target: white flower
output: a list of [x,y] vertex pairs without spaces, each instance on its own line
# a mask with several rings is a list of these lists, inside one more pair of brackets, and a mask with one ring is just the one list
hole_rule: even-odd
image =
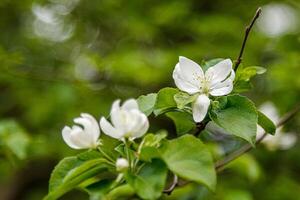
[[118,158],[116,162],[116,170],[119,172],[126,171],[128,169],[129,165],[128,161],[126,160],[128,159],[122,158]]
[[112,124],[107,121],[104,117],[101,118],[100,123],[101,128],[105,134],[109,136],[120,140],[124,140],[126,138],[133,140],[142,136],[145,134],[149,127],[148,119],[145,114],[140,111],[138,107],[137,101],[134,99],[130,99],[126,101],[122,104],[124,105],[120,106],[120,100],[117,100],[113,103],[110,115]]
[[[294,146],[297,140],[297,138],[296,134],[292,133],[286,133],[282,131],[282,128],[278,128],[276,131],[275,135],[272,135],[268,134],[262,141],[262,142],[269,150],[273,151],[278,149],[285,150],[286,150]],[[273,103],[269,102],[266,102],[260,106],[260,111],[262,112],[271,119],[274,123],[278,123],[279,119],[279,115],[277,110]],[[257,138],[260,138],[264,133],[263,129],[260,127],[258,127],[257,136]]]
[[175,67],[173,74],[173,78],[177,87],[181,90],[186,92],[190,94],[199,94],[198,98],[197,98],[192,107],[193,113],[193,117],[195,122],[201,122],[205,117],[207,113],[210,103],[209,95],[216,96],[221,96],[229,94],[233,88],[233,81],[235,77],[235,73],[232,69],[232,63],[230,59],[226,59],[222,61],[211,67],[204,73],[200,65],[189,59],[185,57],[180,56],[179,61]]
[[100,135],[100,129],[98,124],[95,118],[89,114],[83,113],[82,112],[81,117],[79,117],[74,119],[74,122],[82,126],[74,125],[73,125],[71,129],[69,126],[65,126],[62,131],[62,135],[64,140],[71,148],[78,149],[96,148],[97,146],[97,141]]

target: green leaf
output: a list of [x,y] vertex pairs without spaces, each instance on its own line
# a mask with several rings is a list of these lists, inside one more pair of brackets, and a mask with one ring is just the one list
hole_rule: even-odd
[[215,123],[221,127],[227,132],[236,136],[244,139],[250,143],[254,146],[255,144],[256,135],[258,118],[257,112],[255,106],[252,101],[247,98],[243,96],[237,95],[232,95],[227,97],[227,103],[224,109],[218,110],[212,110],[210,113],[210,117]]
[[158,199],[161,195],[164,188],[167,176],[167,168],[163,161],[162,161],[158,159],[153,159],[151,163],[147,163],[140,171],[137,175],[128,175],[130,176],[126,178],[129,183],[135,190],[139,197],[143,199]]
[[124,199],[121,197],[129,197],[133,196],[135,192],[133,188],[128,184],[124,184],[122,185],[117,187],[112,190],[107,194],[105,199],[110,200],[115,200]]
[[155,93],[150,93],[152,94],[145,95],[141,95],[141,96],[137,98],[137,103],[138,101],[139,108],[142,112],[148,116],[153,112],[156,100],[157,94]]
[[167,134],[166,132],[162,132],[155,134],[151,134],[151,133],[146,135],[143,140],[143,146],[155,147],[159,147],[160,146],[160,142],[164,139],[166,138]]
[[195,128],[196,126],[195,122],[194,122],[192,117],[189,113],[183,112],[170,112],[165,115],[170,118],[174,122],[176,129],[177,134],[180,135],[187,133]]
[[0,122],[0,145],[2,146],[10,152],[11,152],[19,159],[25,159],[27,155],[27,151],[30,144],[30,139],[26,132],[24,131],[22,127],[20,127],[18,123],[13,120],[4,120]]
[[234,83],[234,87],[233,92],[235,93],[239,93],[248,91],[252,89],[253,87],[252,83],[248,82],[250,81],[239,80],[241,81],[237,81]]
[[212,156],[209,151],[203,143],[198,139],[191,135],[185,135],[178,138],[172,140],[165,143],[160,150],[161,156],[171,171],[180,177],[184,178],[188,180],[197,182],[204,185],[214,192],[216,184],[216,174],[213,161]]
[[265,131],[266,132],[270,134],[274,135],[276,131],[276,127],[274,123],[264,114],[262,112],[258,111],[258,123]]
[[162,114],[171,110],[175,110],[177,107],[177,105],[174,99],[174,95],[179,92],[178,91],[178,90],[174,88],[170,88],[169,87],[161,89],[159,92],[158,91],[156,102],[154,108],[154,113],[156,116]]
[[55,167],[51,174],[51,176],[49,182],[49,192],[51,192],[58,188],[63,183],[63,179],[66,177],[70,170],[71,170],[75,168],[81,164],[82,162],[81,160],[77,160],[79,159],[75,156],[71,156],[73,157],[67,157],[60,161]]
[[159,157],[159,153],[157,149],[161,145],[161,141],[167,136],[167,133],[163,132],[164,133],[152,134],[147,134],[144,138],[140,145],[138,151],[140,161],[141,160],[150,162],[153,158],[157,158]]
[[191,103],[196,100],[196,99],[198,95],[199,94],[194,95],[190,95],[184,92],[179,92],[174,95],[174,99],[177,105],[177,106],[179,109],[183,109],[187,104]]
[[252,88],[252,84],[249,82],[251,78],[258,74],[262,74],[266,72],[266,69],[262,67],[256,66],[244,67],[242,66],[237,70],[234,82],[234,92],[238,93],[250,90]]
[[97,175],[102,172],[107,172],[109,167],[105,162],[107,162],[103,158],[99,158],[86,161],[82,161],[76,157],[66,157],[56,166],[51,175],[49,183],[49,194],[43,199],[48,200],[56,199],[69,191],[78,186],[85,181]]
[[262,67],[256,66],[251,66],[249,67],[242,67],[238,69],[236,76],[237,80],[249,81],[251,78],[257,74],[262,74],[266,72],[266,69]]

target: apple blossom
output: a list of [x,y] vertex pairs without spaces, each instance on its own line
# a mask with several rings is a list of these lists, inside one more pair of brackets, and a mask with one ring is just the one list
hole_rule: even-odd
[[124,140],[126,138],[133,140],[136,138],[142,137],[145,134],[149,127],[148,117],[143,113],[139,110],[137,101],[133,99],[126,100],[121,107],[120,105],[120,100],[117,100],[113,103],[110,114],[111,119],[111,123],[107,121],[103,116],[100,121],[100,126],[104,133],[109,136],[120,140]]
[[193,118],[195,122],[201,122],[205,117],[207,113],[208,109],[210,105],[210,101],[209,96],[221,96],[229,94],[233,88],[233,81],[235,77],[235,74],[232,68],[232,62],[230,59],[226,59],[219,62],[213,66],[209,68],[204,72],[200,65],[189,59],[185,57],[179,56],[179,62],[177,63],[173,72],[173,78],[177,87],[181,90],[190,94],[191,95],[195,94],[199,94],[195,102],[193,102],[192,110],[193,112]]
[[79,125],[73,125],[72,128],[68,126],[65,126],[62,131],[62,134],[63,138],[67,145],[68,145],[72,148],[77,149],[81,149],[96,148],[98,144],[97,141],[100,135],[100,129],[98,124],[95,118],[89,114],[85,113],[82,113],[80,117],[74,119],[74,122]]

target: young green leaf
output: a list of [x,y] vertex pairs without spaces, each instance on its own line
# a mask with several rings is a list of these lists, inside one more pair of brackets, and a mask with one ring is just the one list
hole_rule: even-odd
[[227,103],[224,109],[218,110],[212,110],[210,113],[210,117],[215,123],[221,127],[230,134],[243,138],[254,146],[255,144],[256,135],[258,118],[257,112],[255,106],[252,101],[247,98],[243,96],[237,95],[232,95],[227,97]]
[[238,93],[250,90],[252,88],[252,84],[250,83],[250,79],[256,75],[258,74],[262,74],[266,72],[266,69],[262,67],[257,66],[243,67],[241,66],[236,73],[236,75],[234,83],[234,92]]
[[140,161],[141,160],[149,162],[154,158],[158,158],[159,157],[159,153],[157,149],[161,144],[161,142],[167,135],[164,131],[163,133],[151,134],[147,134],[144,138],[140,145],[138,151]]
[[174,122],[176,129],[177,134],[180,135],[187,133],[195,128],[196,125],[194,121],[193,120],[192,116],[188,113],[184,112],[169,112],[165,115],[168,117]]
[[53,200],[58,198],[72,189],[78,187],[82,183],[90,178],[95,176],[103,172],[107,172],[109,166],[105,163],[106,161],[102,158],[94,159],[86,161],[82,161],[76,157],[66,157],[56,166],[51,175],[49,183],[49,194],[43,199],[48,200]]
[[276,127],[274,123],[264,114],[262,112],[258,111],[258,124],[268,133],[274,135],[276,131]]
[[177,175],[185,179],[199,183],[204,185],[214,192],[216,184],[216,174],[213,161],[212,156],[209,151],[203,143],[198,139],[191,135],[185,135],[167,142],[160,149],[161,156],[167,165],[170,170]]
[[176,103],[178,108],[181,109],[182,109],[188,104],[196,100],[196,99],[198,95],[199,94],[194,95],[190,95],[184,92],[179,92],[174,95],[174,99]]
[[154,113],[156,116],[162,114],[171,110],[175,110],[177,106],[177,105],[174,99],[174,95],[179,92],[178,91],[178,90],[174,88],[170,88],[168,87],[160,90],[157,95],[156,102],[154,108]]
[[132,174],[127,176],[127,180],[129,183],[135,190],[139,197],[143,199],[158,199],[161,195],[164,188],[167,176],[167,168],[165,164],[161,160],[157,159],[153,159],[151,163],[147,163],[140,171],[137,175],[132,175]]
[[141,96],[137,98],[137,103],[138,101],[139,108],[145,115],[149,116],[153,111],[155,105],[157,94],[155,93],[150,93],[152,94],[145,95],[141,95]]

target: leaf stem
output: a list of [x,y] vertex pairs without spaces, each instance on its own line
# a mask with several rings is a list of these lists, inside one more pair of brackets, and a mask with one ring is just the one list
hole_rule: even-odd
[[102,147],[97,147],[97,148],[102,155],[107,159],[110,164],[114,165],[115,161],[107,154],[100,148]]
[[256,12],[250,23],[246,28],[245,30],[245,34],[242,45],[240,50],[239,55],[237,59],[234,67],[234,71],[238,71],[237,70],[239,66],[242,61],[242,58],[243,54],[246,44],[249,34],[254,24],[260,15],[262,10],[261,9],[260,7],[259,7]]
[[129,170],[132,170],[132,166],[131,159],[129,151],[129,146],[130,146],[127,139],[124,139],[124,142],[126,150],[126,155],[129,165]]

